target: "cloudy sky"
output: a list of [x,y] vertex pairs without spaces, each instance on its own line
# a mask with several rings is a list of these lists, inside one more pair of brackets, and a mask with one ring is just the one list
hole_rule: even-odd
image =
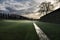
[[[37,7],[39,6],[41,2],[46,1],[46,0],[0,0],[0,10],[2,10],[12,12],[21,12],[19,13],[28,12],[34,11],[40,8]],[[54,0],[49,0],[47,1],[52,1],[50,2],[54,3]]]
[[[38,5],[36,4],[41,3],[39,2],[40,0],[37,1],[37,0],[0,0],[0,10],[6,10],[7,11],[7,10],[29,10],[30,11],[30,10],[35,10],[37,8]],[[43,1],[41,0],[41,1]]]

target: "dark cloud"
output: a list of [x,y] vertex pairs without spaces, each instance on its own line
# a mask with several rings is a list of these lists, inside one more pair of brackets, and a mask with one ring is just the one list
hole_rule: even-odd
[[36,6],[36,2],[32,0],[0,0],[0,10],[3,10],[7,11],[8,10],[10,12],[15,12],[13,11],[17,12],[20,12],[21,13],[34,11],[34,10]]

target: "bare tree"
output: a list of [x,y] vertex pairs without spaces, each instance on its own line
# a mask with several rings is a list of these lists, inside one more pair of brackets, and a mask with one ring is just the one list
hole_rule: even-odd
[[55,0],[58,2],[60,2],[60,0]]
[[48,13],[48,12],[53,10],[54,7],[52,3],[51,5],[51,2],[42,2],[40,6],[39,5],[40,9],[38,12],[44,13],[44,11],[47,15]]

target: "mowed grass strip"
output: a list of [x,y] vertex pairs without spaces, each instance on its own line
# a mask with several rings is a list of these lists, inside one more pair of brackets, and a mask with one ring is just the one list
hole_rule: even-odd
[[[2,20],[0,22],[0,40],[39,40],[38,36],[37,35],[33,26],[32,22],[29,21],[29,22],[23,20],[19,21],[21,20],[17,21],[19,20],[4,20],[6,21]],[[14,21],[16,22],[13,22]]]
[[60,24],[56,24],[43,22],[36,22],[36,23],[47,35],[51,40],[60,40]]

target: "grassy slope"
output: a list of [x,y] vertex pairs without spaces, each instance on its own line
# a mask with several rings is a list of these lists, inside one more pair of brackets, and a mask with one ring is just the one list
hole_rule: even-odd
[[48,23],[40,22],[36,22],[37,25],[46,33],[51,40],[60,40],[60,24],[56,24]]
[[[32,22],[25,22],[23,23],[23,21],[17,21],[17,22],[10,22],[7,20],[7,21],[0,20],[0,40],[39,40],[38,36],[37,36],[37,34],[36,34],[34,27],[33,27]],[[13,21],[14,21],[14,20]],[[8,21],[8,22],[7,21]]]

